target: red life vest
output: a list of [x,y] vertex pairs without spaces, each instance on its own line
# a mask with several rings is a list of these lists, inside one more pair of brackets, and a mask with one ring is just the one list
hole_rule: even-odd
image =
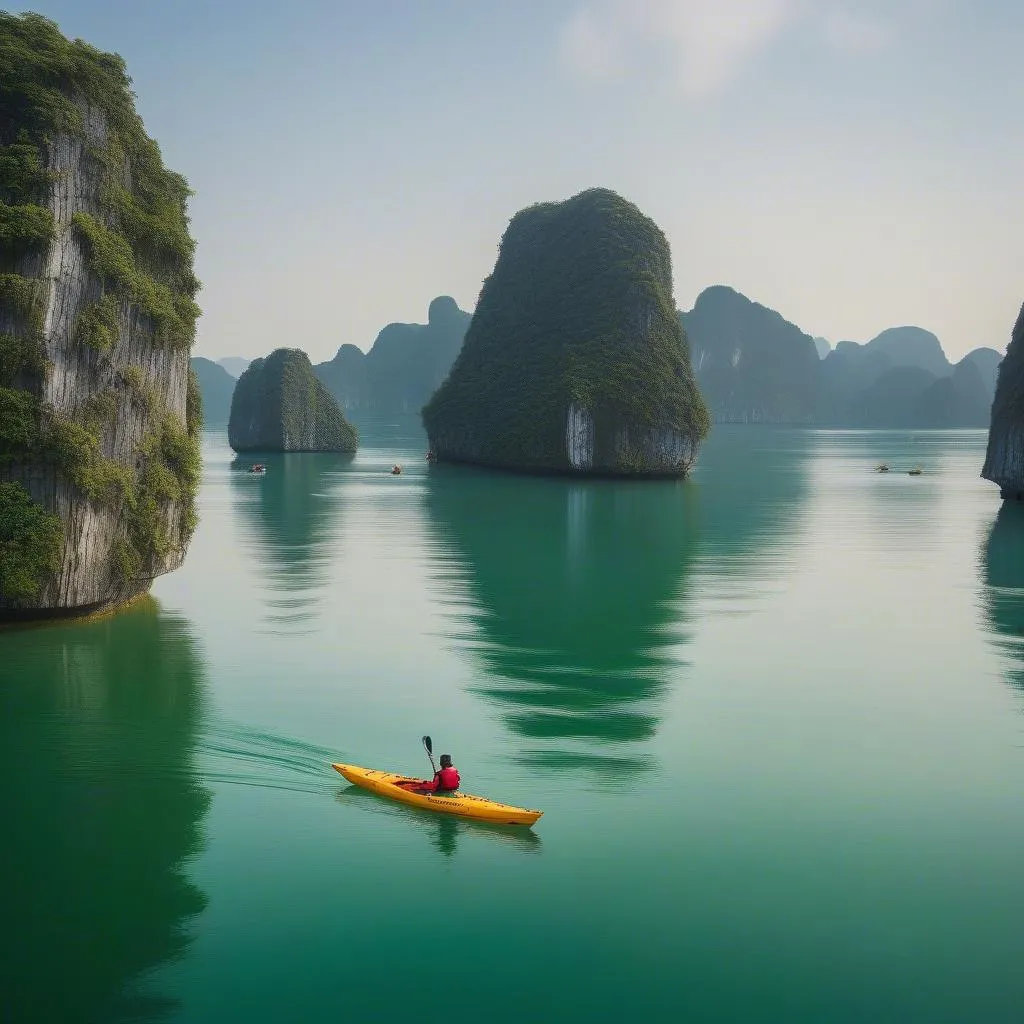
[[440,769],[437,775],[437,790],[444,790],[453,791],[457,789],[460,783],[460,777],[456,768],[453,766]]

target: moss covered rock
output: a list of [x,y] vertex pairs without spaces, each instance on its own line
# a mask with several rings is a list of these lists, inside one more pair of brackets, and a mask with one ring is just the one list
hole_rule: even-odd
[[1003,498],[1024,499],[1024,307],[1022,307],[1014,327],[1006,355],[999,368],[995,398],[992,405],[991,422],[986,457],[982,472],[983,477],[999,485]]
[[308,356],[300,350],[281,348],[265,358],[255,360],[243,373],[234,389],[229,422],[229,443],[235,451],[283,452],[288,451],[355,451],[358,441],[357,431],[346,419],[335,400],[314,373]]
[[4,541],[26,555],[15,568],[9,559],[0,575],[0,618],[92,609],[124,600],[148,588],[153,577],[180,565],[196,522],[194,499],[199,477],[200,400],[187,360],[199,311],[186,206],[189,190],[185,179],[164,167],[158,145],[148,136],[135,110],[130,81],[121,58],[64,37],[54,23],[38,15],[0,14],[0,353],[0,482],[3,490]]
[[684,475],[689,468],[711,423],[691,368],[687,344],[673,303],[670,253],[666,239],[655,223],[614,192],[594,188],[563,202],[534,205],[514,215],[503,237],[497,264],[484,285],[461,351],[448,377],[422,411],[430,442],[436,458],[530,471],[624,475]]

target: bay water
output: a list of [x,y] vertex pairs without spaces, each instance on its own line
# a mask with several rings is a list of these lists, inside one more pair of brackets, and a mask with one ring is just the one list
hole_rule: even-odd
[[[1024,509],[1000,504],[997,489],[979,478],[985,432],[826,431],[715,426],[688,481],[626,482],[536,478],[425,463],[425,439],[414,417],[364,422],[357,456],[268,455],[266,477],[250,476],[217,430],[206,433],[199,527],[182,570],[156,581],[151,596],[110,617],[0,631],[0,752],[4,761],[0,1021],[475,1021],[1022,1021],[1024,1005]],[[330,768],[331,761],[429,775],[421,735],[455,758],[466,790],[546,812],[532,830],[489,827],[405,808],[352,787]]]

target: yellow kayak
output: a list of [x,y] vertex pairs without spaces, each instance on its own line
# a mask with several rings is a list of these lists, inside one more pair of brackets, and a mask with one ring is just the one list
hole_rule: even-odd
[[459,791],[451,795],[439,795],[415,792],[416,787],[424,785],[425,780],[349,765],[336,763],[331,766],[353,784],[394,800],[435,812],[458,815],[498,824],[523,825],[532,825],[541,817],[543,812],[511,806]]

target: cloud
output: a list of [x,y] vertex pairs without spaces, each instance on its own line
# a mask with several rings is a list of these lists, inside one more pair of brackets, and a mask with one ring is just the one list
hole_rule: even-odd
[[886,23],[863,13],[861,3],[856,13],[839,3],[826,5],[817,0],[585,0],[565,26],[562,41],[562,56],[570,70],[584,79],[601,80],[621,76],[639,67],[664,67],[677,82],[684,96],[695,101],[725,89],[758,57],[796,29],[809,27],[830,47],[854,54],[874,50],[886,45],[891,37]]

